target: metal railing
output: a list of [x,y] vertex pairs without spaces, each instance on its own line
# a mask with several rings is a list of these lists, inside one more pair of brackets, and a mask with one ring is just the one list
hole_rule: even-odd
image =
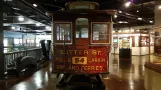
[[20,51],[12,52],[8,53],[4,53],[5,65],[5,73],[7,70],[9,65],[12,65],[13,63],[17,64],[15,62],[16,58],[21,57],[28,56],[32,56],[36,58],[38,60],[41,58],[42,54],[41,48],[34,48],[36,49],[31,49]]

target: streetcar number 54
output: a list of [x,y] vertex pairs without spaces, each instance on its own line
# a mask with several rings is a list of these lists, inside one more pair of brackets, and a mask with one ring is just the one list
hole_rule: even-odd
[[87,64],[87,57],[72,57],[72,64]]

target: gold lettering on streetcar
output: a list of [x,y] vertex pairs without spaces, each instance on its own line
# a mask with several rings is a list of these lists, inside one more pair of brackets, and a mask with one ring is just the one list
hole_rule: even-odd
[[56,62],[64,62],[66,61],[62,58],[60,58],[56,57]]
[[101,51],[96,50],[92,50],[92,55],[101,55]]
[[69,61],[67,62],[71,62],[71,58],[66,59]]
[[63,50],[60,50],[59,53],[62,54],[63,54]]
[[77,54],[77,50],[74,50],[74,54],[76,55]]
[[103,70],[103,66],[69,66],[69,70],[75,70],[88,71],[102,71]]
[[85,54],[88,55],[88,50],[84,50],[84,56]]
[[102,52],[98,50],[93,50],[89,52],[88,50],[69,50],[65,51],[63,50],[59,50],[59,54],[63,54],[72,55],[88,55],[90,53],[93,55],[101,55]]
[[79,50],[79,55],[83,55],[83,50]]
[[82,66],[81,65],[80,70],[84,71],[82,70],[87,71],[94,71],[92,70],[97,71],[102,71],[103,70],[103,66]]
[[106,61],[105,58],[91,58],[91,60],[89,60],[89,63],[104,63]]
[[[69,53],[67,54],[72,54],[72,51],[74,50],[69,50]],[[67,52],[68,52],[68,51],[67,50]]]
[[92,50],[92,55],[97,55],[97,50]]
[[73,66],[72,65],[71,70],[80,70],[79,66]]
[[61,70],[65,68],[65,66],[61,65],[56,65],[56,69],[61,69]]
[[88,55],[89,54],[88,50],[71,50],[63,51],[65,50],[60,50],[59,49],[58,54],[62,54],[73,55]]
[[87,57],[72,57],[72,64],[87,64]]
[[91,70],[94,70],[94,66],[91,66]]
[[96,66],[96,70],[99,70],[99,66]]
[[101,51],[97,51],[99,56],[100,54],[101,56]]

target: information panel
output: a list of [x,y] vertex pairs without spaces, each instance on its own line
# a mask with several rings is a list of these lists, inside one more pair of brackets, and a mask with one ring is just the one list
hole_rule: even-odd
[[[54,71],[57,72],[61,72],[78,73],[76,74],[81,73],[107,73],[108,71],[109,54],[107,50],[108,50],[107,47],[97,47],[97,48],[95,47],[87,50],[77,49],[78,50],[74,49],[67,49],[67,48],[65,49],[58,47],[55,50],[54,63]],[[59,48],[61,49],[58,49]]]

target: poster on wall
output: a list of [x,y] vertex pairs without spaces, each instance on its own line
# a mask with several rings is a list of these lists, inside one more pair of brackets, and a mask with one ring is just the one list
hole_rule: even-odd
[[150,37],[150,45],[153,46],[154,46],[154,37]]
[[140,45],[141,47],[145,47],[149,46],[149,41],[150,41],[148,36],[140,36],[141,42],[140,40]]

